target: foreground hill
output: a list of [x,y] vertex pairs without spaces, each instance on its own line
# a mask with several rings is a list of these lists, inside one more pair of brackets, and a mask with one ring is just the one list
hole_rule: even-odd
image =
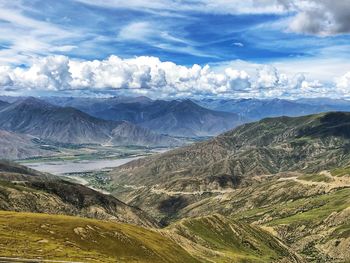
[[[186,262],[190,263],[199,262],[178,245],[160,234],[154,231],[139,227],[125,224],[58,215],[53,215],[9,212],[0,212],[0,229],[7,229],[0,237],[0,260],[4,259],[4,262],[25,262],[20,259],[26,259],[30,262],[38,262],[35,260],[50,260],[62,262],[152,262],[158,263],[169,262],[179,263]],[[10,258],[19,258],[19,261],[13,260]]]
[[[38,99],[32,98],[27,98],[8,105],[0,109],[0,128],[6,130],[35,136],[48,141],[77,144],[91,143],[95,144],[108,143],[113,142],[114,145],[125,145],[125,143],[130,145],[153,146],[161,146],[178,145],[182,143],[178,140],[165,136],[157,134],[147,129],[136,126],[130,123],[124,122],[107,121],[93,117],[76,109],[67,107],[58,107]],[[121,125],[123,132],[122,137],[119,131]]]
[[175,263],[207,262],[303,262],[301,258],[284,246],[280,241],[258,228],[227,220],[219,216],[191,219],[180,222],[166,229],[156,231],[125,224],[57,215],[52,215],[8,212],[0,212],[0,228],[7,230],[0,238],[0,259],[5,258],[7,262],[11,262],[8,258],[15,258],[55,260],[87,262],[163,262]]
[[147,226],[156,226],[156,223],[141,210],[127,205],[112,196],[106,195],[81,185],[68,182],[61,179],[55,176],[41,173],[36,171],[10,162],[0,161],[0,210],[14,211],[33,212],[56,214],[76,215],[94,218],[130,223]]
[[295,254],[292,250],[288,248],[279,240],[260,228],[229,219],[215,213],[214,215],[185,219],[179,221],[164,229],[163,232],[178,244],[184,248],[194,256],[205,262],[211,262],[214,258],[214,262],[291,262],[304,262],[301,256]]
[[348,167],[312,174],[304,174],[292,172],[255,177],[255,181],[250,185],[229,192],[208,196],[197,202],[192,203],[180,211],[178,217],[184,217],[201,216],[215,212],[224,215],[224,217],[255,225],[259,225],[282,240],[290,248],[304,256],[308,262],[348,262],[350,258],[350,177],[350,169]]

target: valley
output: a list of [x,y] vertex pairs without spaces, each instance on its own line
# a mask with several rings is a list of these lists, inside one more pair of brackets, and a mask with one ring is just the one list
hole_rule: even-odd
[[[10,124],[3,122],[3,153],[15,161],[0,161],[0,227],[17,233],[16,238],[0,234],[0,245],[6,249],[0,253],[0,259],[17,258],[21,259],[84,262],[158,262],[346,262],[349,258],[350,157],[350,114],[345,112],[331,112],[295,117],[268,118],[244,124],[214,137],[207,136],[183,137],[161,134],[123,122],[99,119],[73,109],[53,105],[31,98],[4,105],[0,116],[11,116]],[[11,114],[27,117],[21,107],[35,112],[34,126],[32,116],[23,123]],[[186,107],[203,111],[191,102],[186,101],[182,104],[170,102],[176,110]],[[146,100],[141,108],[158,106],[167,107],[165,102],[152,103]],[[50,117],[50,129],[40,120],[48,115],[58,116],[60,120]],[[184,123],[192,123],[187,119],[181,119],[180,115],[173,115]],[[18,144],[4,143],[14,137]],[[12,218],[15,223],[7,224],[5,218]],[[15,244],[16,249],[10,249],[7,244]],[[70,137],[67,131],[73,128],[74,132]]]
[[140,0],[72,0],[54,1],[0,0],[0,263],[317,263],[350,263],[350,0],[158,0],[154,1]]

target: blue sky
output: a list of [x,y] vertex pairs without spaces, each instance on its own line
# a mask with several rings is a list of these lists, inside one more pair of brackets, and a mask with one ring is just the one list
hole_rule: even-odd
[[[145,56],[157,58],[162,62],[169,61],[179,66],[184,66],[190,71],[194,64],[199,64],[203,69],[207,64],[211,66],[212,74],[227,74],[223,73],[227,67],[246,72],[249,76],[249,85],[253,86],[241,95],[241,89],[234,87],[226,81],[223,85],[234,90],[229,92],[222,87],[214,92],[213,96],[281,96],[292,97],[296,95],[286,93],[292,82],[300,74],[304,74],[304,91],[295,91],[299,96],[321,93],[326,96],[341,82],[341,92],[337,89],[337,96],[344,96],[348,80],[346,75],[350,70],[349,60],[350,1],[310,0],[249,0],[245,1],[227,0],[157,0],[153,1],[139,0],[122,1],[118,0],[94,1],[96,0],[26,1],[16,0],[12,1],[0,0],[0,79],[4,91],[28,92],[28,86],[53,86],[37,92],[52,91],[69,92],[73,90],[85,91],[87,85],[73,86],[71,81],[78,76],[68,76],[73,70],[71,61],[107,61],[111,55],[125,60]],[[65,56],[67,65],[69,73],[60,72],[59,77],[63,74],[70,83],[64,83],[46,72],[48,67],[52,72],[52,65],[43,65],[46,58],[52,56]],[[110,84],[93,83],[100,89],[124,90],[132,86],[136,93],[147,94],[155,87],[135,81],[118,88],[121,82],[117,82]],[[169,85],[163,85],[164,96],[171,95],[176,97],[178,89],[174,89],[173,76],[165,77]],[[277,75],[263,77],[264,85],[258,84],[259,72],[263,67],[266,74]],[[187,85],[187,92],[178,92],[182,96],[191,95],[190,85],[203,83],[197,81]],[[29,72],[24,72],[37,64],[39,63],[41,71],[33,73],[38,67]],[[272,88],[264,84],[273,85],[281,92],[271,92]],[[36,81],[34,75],[44,75]],[[199,95],[211,95],[206,90]],[[88,93],[94,90],[89,83]],[[319,89],[311,92],[311,85]],[[156,66],[167,73],[163,66]],[[153,69],[150,78],[155,76]],[[288,82],[282,83],[287,76]],[[138,69],[141,63],[136,62]],[[125,77],[124,73],[117,76]],[[285,86],[282,92],[281,85]]]

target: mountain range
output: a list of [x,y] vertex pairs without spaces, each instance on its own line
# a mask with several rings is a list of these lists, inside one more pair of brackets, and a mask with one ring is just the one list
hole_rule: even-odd
[[[8,161],[0,161],[0,211],[0,229],[6,229],[0,239],[0,261],[19,256],[34,261],[41,258],[87,262],[202,262],[347,262],[350,258],[350,113],[344,112],[348,106],[348,101],[323,99],[277,100],[226,100],[224,107],[240,114],[206,109],[202,103],[208,103],[207,107],[219,107],[219,100],[182,101],[154,101],[144,97],[130,99],[125,97],[105,99],[52,98],[52,102],[31,97],[9,102],[0,102],[0,154],[20,158],[26,155],[49,155],[54,150],[42,144],[50,141],[72,143],[96,143],[102,145],[143,145],[151,142],[158,146],[169,141],[183,142],[178,138],[158,134],[180,131],[182,136],[202,136],[219,132],[228,118],[234,116],[235,125],[242,124],[213,138],[133,161],[108,171],[98,171],[85,177],[87,181],[98,181],[101,192],[46,173],[42,173]],[[99,118],[65,104],[78,102],[90,110],[108,116],[128,116],[133,122]],[[313,114],[296,117],[285,116],[261,118],[275,114],[296,115],[317,112]],[[153,125],[158,127],[158,133],[150,129]],[[342,110],[322,113],[317,111],[330,110]],[[243,123],[255,118],[259,121]],[[220,129],[213,128],[217,122]]]
[[172,101],[158,100],[154,101],[145,97],[141,97],[131,98],[127,97],[103,99],[85,99],[73,98],[59,99],[50,97],[43,99],[61,106],[68,106],[76,108],[98,118],[107,120],[120,121],[124,120],[150,129],[159,133],[182,137],[212,136],[231,129],[244,122],[244,119],[239,118],[238,114],[211,110],[202,107],[190,100],[170,100]]
[[289,117],[269,118],[257,122],[246,124],[212,139],[204,142],[173,150],[160,155],[156,155],[131,162],[116,169],[113,174],[115,181],[120,183],[140,185],[160,185],[165,188],[177,191],[195,190],[199,191],[214,190],[221,190],[227,188],[234,188],[246,182],[249,177],[254,175],[269,174],[290,170],[308,172],[315,172],[325,169],[348,164],[350,160],[349,150],[350,144],[350,113],[335,112],[299,117]]
[[205,142],[198,143],[161,154],[134,161],[119,167],[109,173],[109,187],[113,194],[125,202],[146,209],[148,213],[164,225],[186,218],[207,216],[216,213],[244,222],[258,225],[278,237],[290,247],[302,255],[307,262],[347,262],[350,256],[348,249],[350,238],[349,234],[350,180],[350,113],[340,112],[330,112],[300,117],[288,117],[268,118],[257,122],[246,124]]
[[[184,220],[163,229],[159,229],[157,224],[145,213],[138,209],[127,205],[111,196],[105,195],[80,185],[69,183],[57,177],[47,174],[43,174],[10,162],[0,162],[0,228],[7,230],[0,238],[0,260],[8,262],[19,261],[28,261],[35,262],[42,259],[54,261],[108,262],[208,262],[213,258],[225,262],[261,262],[281,260],[298,263],[303,262],[302,258],[291,250],[275,237],[260,228],[225,218],[219,215],[215,215]],[[79,217],[66,216],[68,215],[78,215]]]
[[34,136],[47,141],[64,143],[79,144],[101,144],[124,145],[159,146],[169,146],[180,145],[183,143],[177,139],[158,134],[145,128],[123,121],[107,121],[93,117],[74,108],[68,107],[60,107],[32,97],[9,104],[5,104],[0,110],[0,129],[23,134]]
[[274,98],[276,99],[208,99],[196,100],[195,102],[202,106],[214,110],[225,111],[238,114],[244,118],[252,121],[260,120],[264,118],[271,117],[288,116],[293,117],[319,113],[333,111],[350,111],[350,101],[337,99],[319,98],[302,99],[292,100],[280,99]]

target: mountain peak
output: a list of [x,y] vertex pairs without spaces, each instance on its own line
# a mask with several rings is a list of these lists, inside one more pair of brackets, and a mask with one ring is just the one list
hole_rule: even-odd
[[181,101],[180,100],[177,104],[177,107],[186,108],[186,109],[203,108],[191,100],[190,99],[186,99]]
[[14,103],[17,105],[22,105],[38,107],[43,108],[54,108],[55,106],[40,99],[33,97],[27,97],[27,98],[19,100],[16,102]]

